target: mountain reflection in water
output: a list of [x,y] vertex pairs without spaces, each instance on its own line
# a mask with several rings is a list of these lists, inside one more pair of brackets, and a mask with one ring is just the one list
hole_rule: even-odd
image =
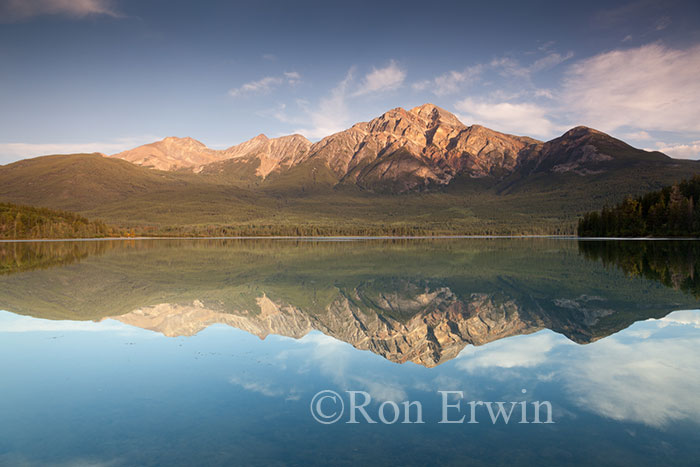
[[545,239],[442,239],[438,240],[361,240],[349,242],[282,240],[152,240],[0,244],[1,272],[0,309],[40,318],[78,320],[101,320],[109,318],[169,336],[189,336],[219,322],[264,338],[271,334],[300,338],[314,330],[399,363],[411,361],[430,368],[455,357],[469,344],[476,346],[507,337],[549,329],[583,345],[619,331],[640,320],[662,317],[678,308],[694,308],[697,294],[696,242],[604,242]]

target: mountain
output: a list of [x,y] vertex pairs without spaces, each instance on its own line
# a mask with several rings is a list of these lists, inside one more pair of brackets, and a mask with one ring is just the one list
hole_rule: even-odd
[[[598,262],[598,251],[627,262],[613,253],[615,244],[585,243],[580,255],[576,242],[550,239],[492,240],[421,242],[371,241],[357,242],[170,240],[0,244],[0,294],[0,309],[46,319],[93,320],[113,319],[170,336],[191,336],[214,324],[229,325],[263,338],[273,334],[299,338],[315,330],[398,363],[410,361],[432,367],[456,356],[466,345],[482,345],[502,338],[550,329],[580,344],[589,343],[623,329],[638,320],[661,317],[673,310],[696,307],[696,299],[677,290],[692,277],[696,247],[687,243],[670,247],[664,242],[654,242],[653,261],[664,266],[657,273],[678,279],[678,287],[653,274],[645,281]],[[636,253],[640,264],[648,263]]]
[[448,186],[456,179],[487,179],[501,191],[523,185],[522,181],[538,174],[571,174],[583,177],[599,175],[610,171],[641,167],[697,170],[699,164],[687,161],[676,161],[661,153],[640,150],[597,130],[580,126],[549,142],[501,133],[478,125],[466,126],[453,114],[430,103],[409,110],[395,108],[368,122],[359,123],[346,130],[329,136],[313,144],[299,134],[269,140],[264,134],[224,150],[213,150],[190,138],[172,138],[113,155],[141,166],[167,170],[188,169],[206,174],[226,174],[228,181],[244,181],[258,185],[270,176],[295,170],[306,178],[327,171],[326,181],[333,186],[355,186],[373,191],[398,193],[433,189]]
[[426,104],[407,111],[401,108],[393,109],[367,123],[360,123],[347,130],[325,138],[311,147],[307,161],[316,158],[323,160],[342,182],[355,183],[363,187],[375,187],[388,184],[399,192],[434,185],[446,185],[458,174],[466,174],[473,177],[495,175],[514,170],[521,149],[538,142],[533,139],[503,134],[477,125],[467,127],[452,114],[432,104]]
[[256,175],[264,179],[273,171],[293,167],[307,154],[312,143],[304,137],[298,134],[271,139],[261,134],[252,139],[223,151],[227,159],[233,159],[257,164]]
[[[264,339],[270,334],[281,335],[298,339],[313,331],[319,331],[362,350],[368,350],[396,363],[413,362],[430,368],[456,357],[466,345],[480,345],[511,336],[529,334],[545,329],[553,330],[580,344],[592,342],[604,336],[598,329],[604,318],[616,313],[605,308],[600,301],[583,299],[569,303],[563,303],[559,313],[529,308],[518,302],[487,294],[476,294],[461,300],[448,288],[427,289],[414,283],[403,283],[398,290],[385,290],[386,296],[363,296],[362,288],[353,291],[353,297],[340,297],[321,313],[310,313],[287,303],[276,302],[263,295],[256,298],[257,310],[232,310],[204,304],[196,299],[193,303],[175,304],[164,303],[135,310],[123,315],[110,318],[129,325],[158,332],[168,337],[191,336],[214,324],[223,324],[240,329]],[[410,317],[405,320],[395,319],[390,312],[393,307],[402,307]],[[359,305],[362,299],[375,299],[380,298],[378,309],[368,309]],[[574,314],[564,305],[579,306]]]
[[160,141],[140,146],[134,149],[115,154],[113,157],[127,161],[140,166],[167,171],[183,169],[191,169],[196,172],[206,165],[226,158],[222,152],[207,148],[204,144],[192,138],[168,137]]
[[300,135],[292,135],[273,139],[267,138],[263,133],[254,138],[238,145],[222,150],[210,149],[202,143],[192,138],[168,137],[160,141],[144,145],[112,155],[111,157],[125,160],[139,166],[165,171],[187,170],[197,173],[202,171],[205,167],[215,163],[227,160],[234,160],[246,163],[258,163],[256,175],[264,178],[272,171],[281,167],[294,165],[299,157],[307,152],[312,143]]
[[568,131],[562,136],[545,143],[535,144],[525,149],[521,154],[519,166],[519,171],[526,175],[534,172],[573,173],[582,176],[599,174],[614,167],[621,167],[636,164],[654,163],[660,165],[674,163],[673,159],[659,152],[650,152],[637,149],[602,132],[583,126],[578,126]]
[[534,139],[504,134],[476,125],[468,127],[447,111],[431,104],[426,104],[407,111],[401,108],[393,109],[370,121],[356,124],[349,129],[329,136],[314,144],[299,134],[271,139],[262,134],[248,141],[224,150],[213,150],[190,138],[171,138],[112,155],[138,165],[163,170],[178,170],[183,168],[210,173],[223,172],[227,166],[220,161],[236,165],[240,171],[242,163],[256,165],[255,175],[263,179],[273,172],[319,161],[331,170],[339,183],[350,183],[365,187],[392,186],[397,192],[435,185],[446,185],[457,174],[479,177],[513,172],[522,149],[540,142]]
[[60,155],[40,157],[0,166],[0,201],[72,211],[88,217],[147,232],[223,235],[254,234],[392,234],[573,233],[579,215],[676,182],[700,172],[700,162],[674,159],[660,153],[640,150],[597,130],[579,126],[548,142],[501,133],[478,125],[466,126],[451,113],[429,103],[409,110],[398,108],[312,143],[299,134],[274,138],[262,135],[226,149],[211,149],[192,138],[170,138],[107,157],[97,154]]

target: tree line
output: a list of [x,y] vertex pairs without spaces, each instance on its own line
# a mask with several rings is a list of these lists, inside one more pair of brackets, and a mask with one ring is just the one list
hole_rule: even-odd
[[601,261],[606,266],[615,266],[631,277],[642,277],[656,281],[668,287],[688,293],[700,300],[700,243],[677,240],[660,242],[654,241],[602,241],[580,240],[578,244],[580,254],[588,260]]
[[120,234],[113,229],[100,220],[92,221],[77,214],[65,211],[60,211],[36,207],[23,206],[7,203],[0,203],[0,238],[14,239],[65,238],[106,237]]
[[604,207],[601,211],[586,212],[579,221],[577,232],[580,237],[700,237],[700,175],[693,178],[637,197],[629,197],[613,207]]

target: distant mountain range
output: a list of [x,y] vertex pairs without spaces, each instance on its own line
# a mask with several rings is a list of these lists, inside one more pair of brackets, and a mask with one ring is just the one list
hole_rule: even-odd
[[582,176],[599,174],[618,166],[620,162],[655,162],[662,165],[675,162],[663,153],[638,150],[601,132],[582,126],[571,129],[559,138],[546,143],[532,138],[504,134],[478,125],[466,126],[453,114],[432,104],[426,104],[407,111],[401,108],[391,110],[369,122],[358,123],[347,130],[328,136],[315,144],[298,134],[271,139],[262,134],[250,140],[223,150],[214,150],[191,138],[170,138],[112,155],[140,166],[168,171],[187,170],[197,173],[255,174],[253,178],[264,180],[274,173],[283,173],[301,166],[320,164],[337,184],[355,184],[364,188],[379,190],[388,188],[398,192],[449,185],[456,177],[466,176],[474,178],[493,177],[503,179],[514,174],[529,175],[535,172],[574,173]]
[[263,226],[270,232],[285,232],[284,226],[320,227],[320,231],[344,233],[363,225],[373,232],[415,231],[418,227],[434,233],[550,233],[572,231],[575,220],[582,212],[689,177],[700,170],[699,162],[673,159],[661,153],[637,149],[600,131],[578,126],[549,142],[497,132],[478,125],[466,126],[453,114],[430,103],[408,110],[396,108],[368,122],[363,122],[313,143],[299,134],[270,139],[263,135],[224,150],[214,150],[193,139],[172,137],[106,157],[101,154],[46,156],[0,166],[0,200],[76,211],[82,214],[125,225],[149,225],[158,230],[178,228],[195,229],[230,226],[240,232]]

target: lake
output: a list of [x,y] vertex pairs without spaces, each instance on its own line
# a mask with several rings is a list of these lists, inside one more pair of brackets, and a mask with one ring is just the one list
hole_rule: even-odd
[[129,240],[0,243],[0,466],[250,465],[698,465],[700,457],[700,243],[692,241],[609,241],[541,238],[495,239],[217,240]]

